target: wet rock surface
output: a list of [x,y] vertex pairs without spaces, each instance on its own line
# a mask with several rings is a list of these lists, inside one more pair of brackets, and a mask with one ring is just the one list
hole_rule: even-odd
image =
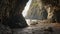
[[[12,34],[60,34],[60,27],[56,28],[58,27],[54,27],[56,26],[56,23],[51,23],[50,25],[50,22],[47,26],[46,23],[41,23],[39,23],[43,25],[36,26],[38,25],[32,26],[30,26],[26,28],[20,29],[13,29],[14,31],[13,30],[14,33]],[[45,24],[45,25],[44,26],[44,24]]]

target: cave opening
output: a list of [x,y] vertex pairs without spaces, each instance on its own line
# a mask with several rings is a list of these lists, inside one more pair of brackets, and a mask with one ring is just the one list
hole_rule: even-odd
[[[37,21],[40,21],[40,20],[46,20],[47,19],[47,15],[48,15],[47,10],[45,9],[42,3],[41,0],[38,1],[38,0],[29,0],[26,5],[23,11],[22,14],[24,17],[28,25],[32,24],[32,23],[34,24],[37,24]],[[34,23],[33,23],[34,22]]]
[[[50,2],[46,3],[46,1],[44,2],[44,0],[29,0],[27,3],[22,13],[28,25],[29,25],[33,23],[33,24],[36,24],[37,22],[44,21],[45,22],[47,21],[48,23],[51,23],[51,22],[56,22],[56,21],[59,22],[59,16],[58,15],[60,13],[59,11],[57,12],[57,11],[54,11],[55,9],[58,9],[56,7],[58,7],[56,3],[58,3],[58,1],[53,2],[52,0]],[[55,14],[54,13],[55,12]],[[55,14],[57,14],[55,15]],[[52,2],[52,3],[51,2]],[[42,23],[43,23],[43,22]]]
[[26,16],[28,11],[31,4],[32,0],[29,0],[26,4],[26,5],[22,13],[23,16],[25,17]]
[[[32,0],[29,0],[26,4],[26,6],[25,6],[23,11],[22,14],[24,18],[25,18],[30,7]],[[25,19],[28,25],[30,24],[28,24],[29,22]]]

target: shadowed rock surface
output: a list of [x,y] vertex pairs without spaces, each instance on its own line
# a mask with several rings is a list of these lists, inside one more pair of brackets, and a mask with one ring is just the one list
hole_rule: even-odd
[[14,33],[12,34],[60,34],[60,24],[58,23],[41,23],[39,24],[25,28],[21,29],[13,29],[14,31],[13,30]]
[[[42,0],[42,1],[45,6],[49,6],[51,8],[49,12],[48,10],[48,19],[51,19],[53,23],[54,21],[59,22],[60,21],[59,16],[60,18],[59,14],[60,16],[60,0]],[[57,15],[58,12],[59,15]],[[58,18],[57,19],[57,17],[58,17]]]
[[25,0],[1,0],[0,3],[0,8],[1,12],[0,10],[1,15],[0,13],[1,17],[1,22],[2,24],[10,26],[12,28],[18,28],[16,27],[21,28],[28,26],[27,25],[27,24],[24,18],[21,13],[22,13],[22,9],[23,10],[25,6],[28,1],[28,0],[23,1]]
[[0,0],[0,34],[12,34],[12,29],[10,28],[23,28],[28,26],[24,18],[21,13],[22,13],[22,9],[23,10],[25,6],[28,1],[29,0]]
[[0,34],[12,34],[12,30],[8,27],[10,26],[6,26],[2,24],[0,24]]

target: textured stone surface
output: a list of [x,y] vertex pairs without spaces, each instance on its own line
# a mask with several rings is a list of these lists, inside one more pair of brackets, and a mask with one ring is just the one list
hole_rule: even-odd
[[16,27],[14,28],[20,27],[18,28],[24,27],[28,26],[27,25],[25,20],[21,13],[22,13],[22,9],[23,10],[25,6],[28,1],[29,0],[0,0],[0,11],[1,15],[0,13],[1,17],[1,23],[4,23],[2,24],[7,25],[11,27],[12,28],[13,28]]
[[[48,19],[52,20],[52,22],[56,21],[56,22],[58,22],[59,18],[57,18],[60,15],[59,13],[60,13],[59,11],[60,11],[60,0],[42,0],[42,2],[44,4],[44,6],[46,6],[46,9],[48,13]],[[57,12],[59,14],[57,17]],[[59,12],[59,13],[58,12]]]
[[[56,24],[56,23],[40,23],[39,25],[36,25],[31,27],[23,28],[23,29],[12,29],[15,30],[13,31],[14,33],[13,34],[60,34],[60,24]],[[41,24],[41,25],[40,25]],[[57,26],[58,25],[58,26]],[[57,27],[56,26],[57,26]]]
[[22,13],[22,9],[23,10],[25,6],[28,1],[29,0],[0,0],[0,34],[13,34],[13,32],[11,28],[22,28],[27,26],[27,24],[24,18],[21,13]]
[[12,34],[12,30],[7,26],[5,26],[1,24],[0,25],[0,34]]

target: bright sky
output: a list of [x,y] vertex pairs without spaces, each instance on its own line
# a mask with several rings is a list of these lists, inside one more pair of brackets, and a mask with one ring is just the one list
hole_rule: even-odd
[[22,13],[24,17],[25,17],[29,8],[32,1],[33,0],[29,0],[26,5]]

